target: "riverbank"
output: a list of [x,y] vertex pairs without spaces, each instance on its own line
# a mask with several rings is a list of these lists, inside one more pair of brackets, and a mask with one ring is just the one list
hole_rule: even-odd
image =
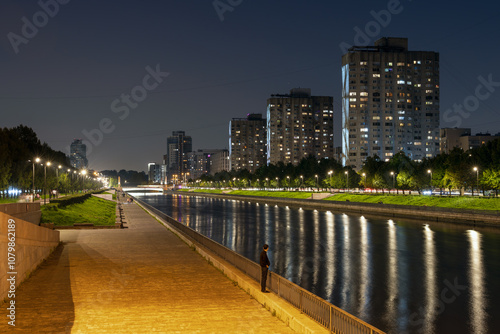
[[394,218],[408,218],[428,221],[429,222],[442,222],[462,224],[476,226],[481,226],[500,227],[500,210],[494,210],[460,209],[452,207],[423,206],[411,205],[388,204],[386,199],[393,198],[398,199],[400,196],[385,196],[382,203],[355,202],[343,200],[336,200],[328,199],[324,200],[271,197],[265,196],[235,195],[232,192],[223,194],[181,191],[176,193],[191,196],[198,196],[224,198],[253,202],[264,203],[270,205],[280,205],[297,207],[327,211],[334,211],[340,213],[365,215],[366,216],[380,216]]

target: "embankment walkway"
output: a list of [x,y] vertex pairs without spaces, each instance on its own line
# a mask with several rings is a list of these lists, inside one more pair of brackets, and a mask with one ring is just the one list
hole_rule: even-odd
[[289,328],[218,271],[199,255],[137,205],[133,203],[123,205],[128,222],[128,229],[106,230],[61,230],[62,244],[34,274],[18,288],[16,295],[16,328],[7,325],[6,304],[2,305],[0,333],[216,333],[292,333]]

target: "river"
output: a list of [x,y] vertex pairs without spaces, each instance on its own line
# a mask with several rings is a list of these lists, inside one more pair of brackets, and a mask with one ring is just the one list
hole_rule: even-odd
[[135,196],[199,232],[250,259],[257,262],[263,243],[269,244],[270,270],[288,279],[350,313],[389,333],[500,333],[500,283],[500,229],[475,228],[449,224],[367,217],[313,210],[307,210],[224,199],[143,193]]

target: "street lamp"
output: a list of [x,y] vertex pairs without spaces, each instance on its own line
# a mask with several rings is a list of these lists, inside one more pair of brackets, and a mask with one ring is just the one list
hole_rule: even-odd
[[430,176],[430,181],[431,191],[431,195],[432,193],[432,170],[430,169],[428,169],[427,172]]
[[318,179],[318,175],[315,175],[317,186],[319,192],[319,184]]
[[328,173],[328,174],[330,177],[330,188],[332,188],[332,180],[333,170],[330,170]]
[[33,167],[33,195],[32,193],[33,198],[32,200],[34,203],[35,197],[35,162],[38,163],[40,162],[40,158],[36,158],[32,161]]
[[44,188],[43,192],[44,200],[44,206],[46,203],[46,167],[51,165],[51,162],[47,162],[44,166]]
[[268,189],[269,187],[269,178],[265,177],[267,178],[265,179],[267,184]]
[[345,172],[346,176],[346,184],[347,192],[349,192],[349,186],[348,177],[349,173],[347,169]]
[[279,177],[276,177],[277,185],[278,190],[279,188]]
[[82,170],[81,172],[82,178],[82,192],[83,194],[84,187],[84,183],[87,172],[86,170]]
[[[476,173],[476,187],[478,195],[479,196],[478,178],[478,174],[479,170],[478,167],[474,167],[473,169]],[[472,191],[472,197],[473,195],[473,189]]]
[[393,181],[393,185],[392,186],[394,190],[395,187],[395,174],[392,170],[390,173],[392,176]]
[[362,175],[364,179],[364,186],[366,189],[366,173],[362,173]]
[[290,177],[288,176],[286,176],[287,180],[287,184],[290,191]]
[[300,175],[301,182],[300,186],[302,189],[303,181],[303,175]]
[[58,170],[62,168],[62,165],[58,165],[58,168],[56,170],[56,181],[57,179],[56,189],[57,195],[58,193],[59,180],[58,177]]

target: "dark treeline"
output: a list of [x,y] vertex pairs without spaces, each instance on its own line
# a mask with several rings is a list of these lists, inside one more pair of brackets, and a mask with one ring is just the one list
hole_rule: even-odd
[[101,172],[102,175],[110,179],[110,187],[116,187],[118,184],[118,177],[120,177],[120,182],[122,187],[125,186],[135,186],[145,184],[147,184],[148,178],[145,172],[140,172],[129,170],[127,171],[123,169],[119,171],[113,170],[106,170]]
[[[55,183],[55,173],[54,169],[61,165],[63,170],[67,170],[70,166],[67,156],[62,152],[53,150],[45,143],[41,143],[36,134],[32,129],[23,125],[12,128],[6,128],[0,129],[0,192],[11,187],[27,191],[32,188],[33,180],[33,162],[35,158],[40,158],[42,164],[51,161],[51,167],[47,167],[47,174],[48,182]],[[44,167],[35,163],[35,185],[41,186],[44,181]]]
[[467,151],[456,148],[448,154],[441,154],[435,157],[418,162],[410,160],[403,152],[394,155],[389,161],[385,161],[376,156],[369,157],[361,170],[357,172],[349,167],[343,167],[339,162],[329,159],[317,160],[313,157],[304,158],[298,165],[280,163],[261,167],[253,174],[246,170],[216,173],[214,176],[204,175],[197,180],[190,180],[192,185],[206,186],[257,187],[284,187],[291,188],[310,187],[333,188],[360,188],[383,189],[415,190],[420,191],[431,188],[456,189],[462,194],[467,189],[495,190],[496,194],[500,188],[500,139],[486,143],[479,148]]

